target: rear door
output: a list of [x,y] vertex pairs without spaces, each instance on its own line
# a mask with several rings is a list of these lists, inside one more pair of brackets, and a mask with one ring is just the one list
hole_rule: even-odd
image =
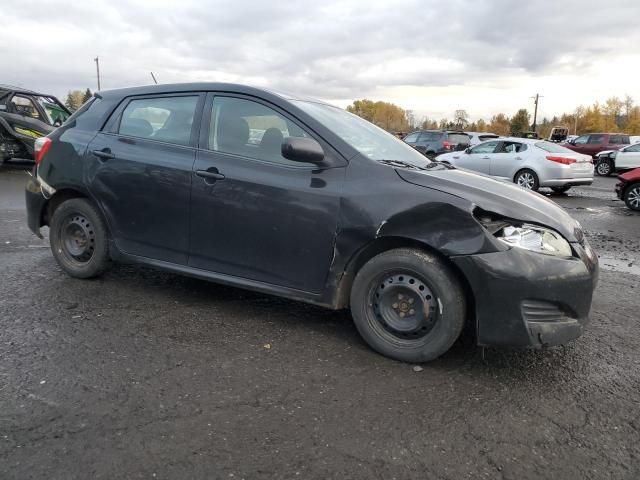
[[527,145],[519,142],[511,141],[501,141],[495,152],[489,155],[491,162],[491,175],[494,176],[511,180],[524,161],[524,153],[527,149]]
[[640,144],[635,144],[624,149],[618,152],[615,159],[616,168],[620,169],[635,168],[640,168]]
[[[192,177],[190,266],[236,277],[316,293],[323,289],[334,252],[341,192],[346,164],[331,147],[278,107],[255,98],[229,94],[210,94],[207,101],[200,142]],[[287,137],[313,137],[321,143],[329,166],[290,161],[281,156],[282,141]]]
[[482,143],[471,148],[468,153],[465,151],[454,156],[452,162],[455,166],[471,170],[489,175],[491,175],[491,156],[501,142],[499,141],[490,141]]
[[593,156],[602,151],[607,149],[606,146],[607,136],[604,134],[590,134],[584,150],[579,153],[584,153]]
[[108,122],[106,128],[96,136],[89,146],[88,154],[96,159],[90,175],[90,189],[106,213],[110,228],[118,248],[125,253],[186,265],[188,256],[189,204],[199,115],[204,101],[204,95],[196,93],[135,97],[125,99]]

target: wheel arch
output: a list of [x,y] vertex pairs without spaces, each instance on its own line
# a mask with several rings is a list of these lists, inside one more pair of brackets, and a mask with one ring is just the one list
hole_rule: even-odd
[[383,236],[373,240],[352,255],[347,264],[334,292],[334,307],[340,309],[349,307],[349,301],[354,280],[358,272],[369,260],[382,253],[390,250],[402,248],[410,248],[429,253],[439,258],[451,269],[463,288],[467,304],[467,323],[473,325],[475,332],[475,298],[470,285],[462,271],[444,254],[437,249],[426,243],[408,237],[394,236]]

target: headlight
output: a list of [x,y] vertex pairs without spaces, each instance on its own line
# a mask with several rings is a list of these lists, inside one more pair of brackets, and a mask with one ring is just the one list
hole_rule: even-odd
[[519,227],[509,225],[494,233],[497,239],[509,246],[516,247],[544,254],[557,256],[568,257],[572,257],[572,250],[570,244],[558,233],[548,228],[525,224]]

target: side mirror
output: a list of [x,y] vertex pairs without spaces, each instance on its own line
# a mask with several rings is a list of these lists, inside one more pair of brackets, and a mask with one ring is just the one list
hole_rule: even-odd
[[315,140],[311,138],[301,137],[287,137],[282,144],[281,152],[283,157],[293,161],[313,163],[321,163],[324,158],[324,152],[320,144]]
[[471,148],[469,147],[470,148],[466,148],[464,151],[464,153],[469,154],[471,153]]
[[566,142],[572,145],[575,145],[575,139],[571,139]]

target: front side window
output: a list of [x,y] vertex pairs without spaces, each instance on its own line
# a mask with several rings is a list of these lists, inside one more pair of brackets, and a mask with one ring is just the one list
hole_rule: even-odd
[[635,144],[635,145],[625,148],[625,151],[628,152],[640,152],[640,144]]
[[404,138],[404,140],[406,143],[413,144],[417,142],[418,141],[418,137],[420,134],[419,132],[415,132],[408,135]]
[[281,153],[282,145],[285,139],[291,137],[308,137],[309,135],[299,126],[273,109],[257,102],[233,97],[215,97],[214,102],[209,134],[209,149],[220,152],[272,162],[297,165],[301,163],[285,159]]
[[14,95],[11,101],[11,112],[21,115],[42,120],[37,108],[36,107],[34,102],[29,98],[24,96],[18,95]]
[[124,135],[155,140],[182,145],[190,145],[191,133],[198,97],[193,95],[183,97],[166,97],[135,99],[130,102],[122,113],[118,133]]
[[596,134],[597,135],[590,135],[589,137],[588,144],[602,144],[604,141],[604,135],[600,135]]
[[574,144],[578,145],[587,143],[589,139],[589,135],[584,135],[575,139]]
[[470,153],[475,154],[485,154],[494,153],[495,150],[499,143],[498,141],[490,141],[478,145],[472,148]]

